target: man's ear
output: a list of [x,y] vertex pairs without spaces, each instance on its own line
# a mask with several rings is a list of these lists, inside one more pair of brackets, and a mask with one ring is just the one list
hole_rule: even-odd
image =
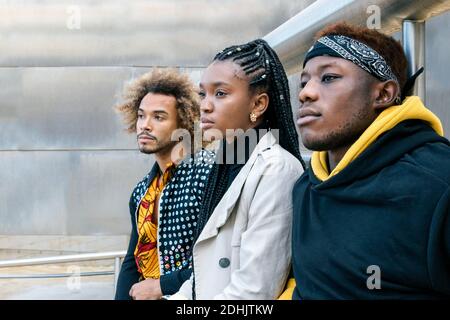
[[374,109],[377,113],[381,112],[385,109],[393,105],[398,104],[397,98],[400,97],[400,90],[399,86],[397,82],[393,80],[387,80],[389,81],[380,82],[375,85],[375,92]]
[[252,112],[259,118],[261,117],[268,107],[269,103],[269,97],[267,93],[262,93],[255,95],[255,96],[253,100],[253,105]]

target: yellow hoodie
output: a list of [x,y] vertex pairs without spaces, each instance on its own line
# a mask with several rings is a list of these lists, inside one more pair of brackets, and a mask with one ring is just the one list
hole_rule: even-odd
[[[357,141],[352,145],[332,172],[328,173],[327,156],[327,151],[313,152],[311,160],[311,166],[314,173],[318,179],[324,181],[337,174],[350,164],[355,159],[382,134],[396,126],[399,122],[416,119],[426,121],[439,135],[444,136],[442,125],[438,117],[424,106],[419,97],[412,96],[405,99],[402,105],[392,106],[383,111],[367,129],[363,133]],[[296,285],[295,279],[291,278],[288,281],[284,291],[278,299],[281,300],[288,300],[292,299],[292,295]]]
[[439,118],[424,106],[419,97],[415,96],[405,98],[403,104],[390,107],[383,111],[367,129],[363,133],[359,138],[349,149],[331,173],[328,172],[327,157],[327,151],[323,151],[313,152],[311,160],[311,166],[314,173],[318,179],[324,181],[340,172],[354,160],[382,134],[396,126],[399,122],[416,119],[426,121],[439,135],[443,136],[443,129]]

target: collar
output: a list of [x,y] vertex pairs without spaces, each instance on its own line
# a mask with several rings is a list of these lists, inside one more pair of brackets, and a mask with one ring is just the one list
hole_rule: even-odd
[[319,151],[313,152],[311,159],[311,167],[316,177],[321,180],[324,181],[336,175],[343,170],[372,144],[379,136],[395,127],[398,124],[406,120],[421,120],[428,124],[438,135],[443,136],[444,134],[442,125],[438,117],[425,107],[419,97],[415,96],[405,98],[403,104],[390,107],[381,112],[375,120],[363,133],[358,139],[349,149],[344,156],[330,174],[327,163],[327,151]]

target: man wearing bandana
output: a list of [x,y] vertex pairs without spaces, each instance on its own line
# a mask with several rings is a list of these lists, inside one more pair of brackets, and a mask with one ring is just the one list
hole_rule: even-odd
[[392,38],[373,30],[339,23],[328,27],[318,33],[316,42],[306,55],[301,76],[300,105],[297,122],[304,145],[314,151],[309,168],[298,180],[293,191],[294,218],[293,223],[293,271],[296,283],[292,299],[440,299],[450,297],[450,143],[443,136],[443,129],[440,120],[424,106],[419,97],[407,95],[417,75],[407,80],[406,70],[407,62],[400,44]]

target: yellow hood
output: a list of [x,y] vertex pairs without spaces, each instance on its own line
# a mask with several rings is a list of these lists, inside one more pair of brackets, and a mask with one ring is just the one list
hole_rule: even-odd
[[403,104],[390,107],[383,111],[367,129],[363,133],[356,142],[352,145],[338,164],[331,173],[328,172],[327,157],[327,151],[323,151],[313,152],[311,160],[311,166],[314,173],[318,179],[324,181],[337,174],[341,171],[354,160],[382,134],[396,126],[399,122],[416,119],[426,121],[439,135],[444,136],[442,125],[438,117],[424,106],[419,97],[415,96],[405,98]]

